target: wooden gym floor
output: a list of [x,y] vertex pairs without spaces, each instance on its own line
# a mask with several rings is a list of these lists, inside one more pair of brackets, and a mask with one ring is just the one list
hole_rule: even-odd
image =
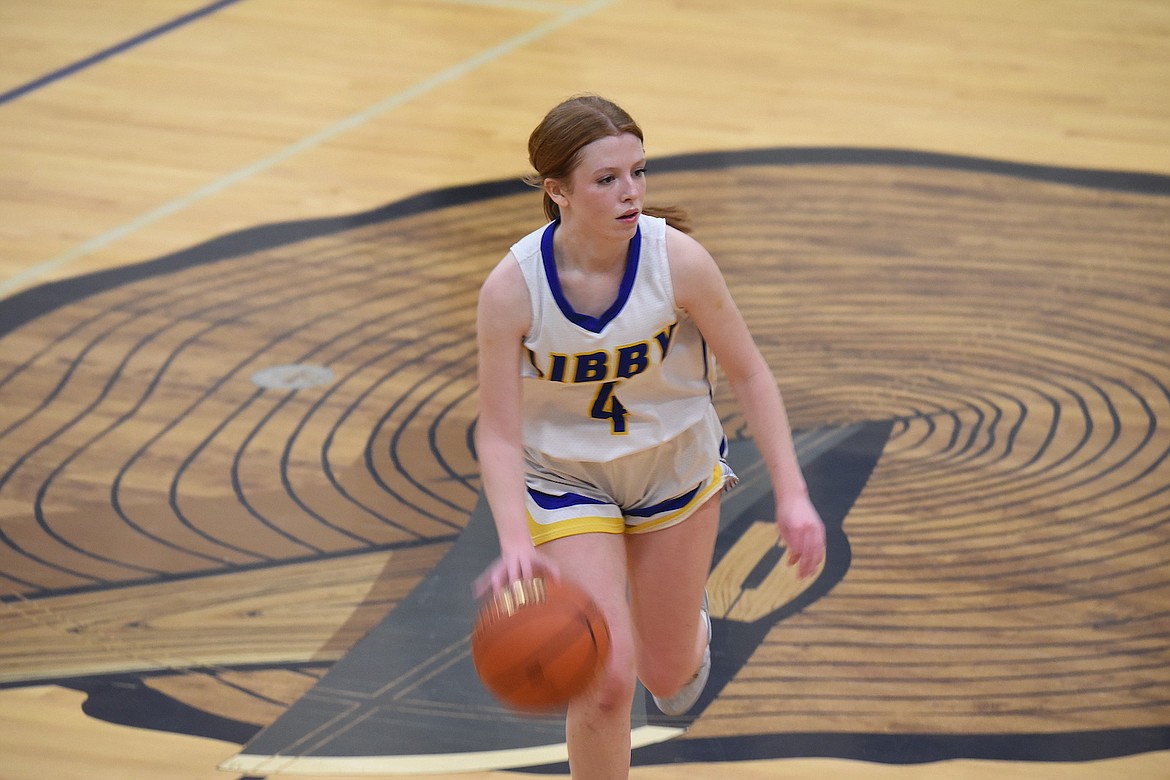
[[731,398],[718,397],[745,486],[728,497],[710,589],[716,626],[714,683],[693,717],[670,721],[639,710],[634,777],[1170,778],[1170,433],[1170,5],[1160,2],[803,2],[579,0],[107,2],[41,0],[0,9],[0,780],[314,777],[467,767],[466,777],[562,776],[551,738],[557,723],[512,720],[479,695],[466,667],[466,579],[491,551],[468,432],[474,421],[472,314],[477,283],[512,240],[540,223],[538,201],[521,184],[526,134],[548,107],[573,92],[598,91],[625,105],[646,129],[653,201],[683,203],[721,264],[778,377],[798,432],[798,449],[833,536],[828,565],[803,587],[787,577],[765,521],[767,496]]

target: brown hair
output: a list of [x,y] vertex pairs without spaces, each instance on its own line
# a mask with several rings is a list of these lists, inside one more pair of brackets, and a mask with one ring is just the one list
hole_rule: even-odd
[[[530,135],[528,143],[529,160],[536,173],[526,177],[525,182],[536,187],[542,187],[545,179],[567,180],[579,163],[581,148],[601,138],[629,133],[644,141],[642,130],[629,114],[611,101],[596,95],[586,94],[570,98],[552,108]],[[685,232],[690,232],[686,213],[682,208],[672,207],[644,207],[644,213],[665,218],[673,226]],[[556,203],[545,192],[543,202],[545,215],[551,220],[559,219],[560,211]]]

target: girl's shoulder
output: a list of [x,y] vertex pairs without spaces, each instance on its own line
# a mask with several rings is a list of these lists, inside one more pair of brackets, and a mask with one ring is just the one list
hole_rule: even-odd
[[481,319],[489,318],[495,321],[505,322],[513,321],[526,327],[529,316],[529,292],[516,257],[510,250],[488,274],[480,288],[478,310]]
[[668,260],[676,301],[682,308],[688,308],[687,303],[695,297],[707,294],[712,284],[721,281],[721,274],[710,252],[695,238],[677,229],[667,226],[666,231],[666,243]]

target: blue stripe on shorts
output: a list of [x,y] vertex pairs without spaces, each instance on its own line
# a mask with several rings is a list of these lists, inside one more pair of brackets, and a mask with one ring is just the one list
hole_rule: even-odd
[[609,503],[574,493],[567,493],[560,495],[549,494],[528,488],[529,494],[536,505],[542,509],[549,510],[561,509],[574,506],[604,504]]
[[696,496],[703,485],[699,485],[686,493],[651,506],[627,510],[624,511],[626,515],[637,517],[650,517],[663,512],[673,511],[683,508]]

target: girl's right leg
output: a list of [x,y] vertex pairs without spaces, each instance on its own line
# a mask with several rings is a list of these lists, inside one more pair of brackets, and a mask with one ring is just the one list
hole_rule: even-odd
[[611,653],[604,673],[590,690],[569,705],[566,726],[566,735],[571,773],[574,780],[624,780],[629,777],[630,754],[630,713],[636,684],[634,643],[627,597],[625,540],[621,534],[589,533],[560,538],[541,545],[540,550],[555,561],[562,577],[585,589],[605,615],[611,636]]

